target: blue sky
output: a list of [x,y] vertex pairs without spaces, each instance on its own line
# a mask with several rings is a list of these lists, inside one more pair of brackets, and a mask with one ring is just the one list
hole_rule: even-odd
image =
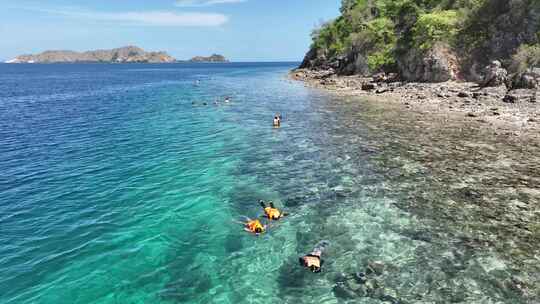
[[339,0],[104,0],[82,1],[54,0],[41,1],[13,0],[2,0],[2,9],[0,13],[0,59],[10,59],[22,53],[35,53],[51,49],[66,49],[79,51],[94,49],[112,48],[127,45],[136,45],[149,50],[165,50],[178,59],[187,59],[197,55],[206,55],[218,52],[235,61],[300,61],[310,44],[309,32],[322,20],[328,20],[338,16]]

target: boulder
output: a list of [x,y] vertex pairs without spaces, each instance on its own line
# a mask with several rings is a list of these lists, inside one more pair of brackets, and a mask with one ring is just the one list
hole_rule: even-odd
[[370,91],[375,89],[376,87],[376,85],[372,83],[363,83],[361,87],[362,90],[366,91]]
[[513,89],[534,89],[538,87],[538,83],[540,78],[540,75],[530,71],[527,72],[515,74],[512,78],[511,85],[512,90]]
[[385,82],[387,81],[387,77],[385,73],[377,73],[373,75],[372,80],[373,78],[372,82],[379,83]]
[[506,69],[502,68],[501,61],[495,60],[489,65],[485,68],[485,75],[482,82],[479,84],[483,87],[495,87],[505,85],[508,80],[508,73]]
[[536,92],[535,90],[523,89],[515,89],[517,90],[512,90],[507,93],[503,98],[503,102],[510,103],[534,102],[535,102],[535,98]]

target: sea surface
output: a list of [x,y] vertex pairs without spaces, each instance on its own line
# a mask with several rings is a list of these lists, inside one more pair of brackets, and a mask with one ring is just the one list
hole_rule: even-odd
[[[515,262],[494,246],[484,245],[474,225],[476,209],[453,207],[464,214],[463,221],[444,221],[446,209],[439,211],[437,202],[447,202],[448,206],[460,206],[460,200],[477,200],[477,192],[466,187],[468,172],[453,172],[460,186],[440,176],[429,166],[435,158],[465,162],[470,153],[459,154],[460,149],[449,149],[450,156],[435,142],[452,140],[451,147],[463,146],[464,137],[486,140],[481,133],[465,135],[456,132],[429,137],[398,114],[387,118],[392,112],[349,98],[342,98],[287,80],[287,73],[296,63],[237,63],[233,64],[107,65],[0,65],[0,303],[394,303],[537,303],[540,260],[536,246],[518,248],[526,253]],[[258,200],[272,201],[291,215],[270,225],[268,232],[258,237],[245,233],[240,222],[244,216],[254,218],[262,215]],[[321,240],[329,241],[322,273],[312,274],[298,265],[298,257],[307,253]],[[272,117],[279,112],[284,119],[281,128],[272,128]],[[494,239],[497,244],[522,244],[510,238]],[[484,143],[470,148],[480,152]],[[508,190],[513,185],[494,185]],[[227,95],[231,97],[231,103],[222,102]]]

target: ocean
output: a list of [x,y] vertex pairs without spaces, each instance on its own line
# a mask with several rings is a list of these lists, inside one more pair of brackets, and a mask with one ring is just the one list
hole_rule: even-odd
[[[496,250],[471,248],[456,230],[401,204],[415,194],[429,202],[447,199],[446,184],[426,184],[431,174],[411,152],[418,146],[404,144],[405,140],[413,141],[418,131],[406,131],[407,122],[382,108],[310,88],[288,79],[287,74],[297,63],[234,63],[228,64],[109,65],[105,64],[0,65],[0,303],[451,303],[526,303],[522,294],[505,290],[504,281],[517,271]],[[244,216],[254,218],[263,215],[258,200],[272,201],[290,215],[270,224],[267,232],[257,237],[244,231],[240,223]],[[320,240],[328,240],[322,273],[313,274],[299,266],[297,257],[307,254]],[[271,122],[276,112],[284,117],[281,128],[273,128]]]

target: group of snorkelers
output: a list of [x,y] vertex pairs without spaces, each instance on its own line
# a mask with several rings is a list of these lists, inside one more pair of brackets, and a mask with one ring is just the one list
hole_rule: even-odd
[[[223,99],[223,102],[227,104],[231,102],[231,97],[227,96]],[[216,98],[213,103],[215,105],[219,105],[220,101]],[[208,102],[202,102],[201,105],[204,106],[208,106]],[[193,106],[196,106],[197,104],[194,100],[192,103]]]
[[[320,241],[310,253],[299,258],[300,265],[315,273],[320,272],[323,264],[322,255],[323,252],[330,243],[327,241]],[[289,214],[275,207],[273,202],[269,201],[267,205],[262,199],[259,203],[262,208],[264,213],[263,218],[267,219],[267,222],[278,221]],[[259,235],[265,233],[267,230],[269,225],[263,223],[258,219],[251,219],[246,216],[246,221],[242,223],[244,230],[255,235]]]

